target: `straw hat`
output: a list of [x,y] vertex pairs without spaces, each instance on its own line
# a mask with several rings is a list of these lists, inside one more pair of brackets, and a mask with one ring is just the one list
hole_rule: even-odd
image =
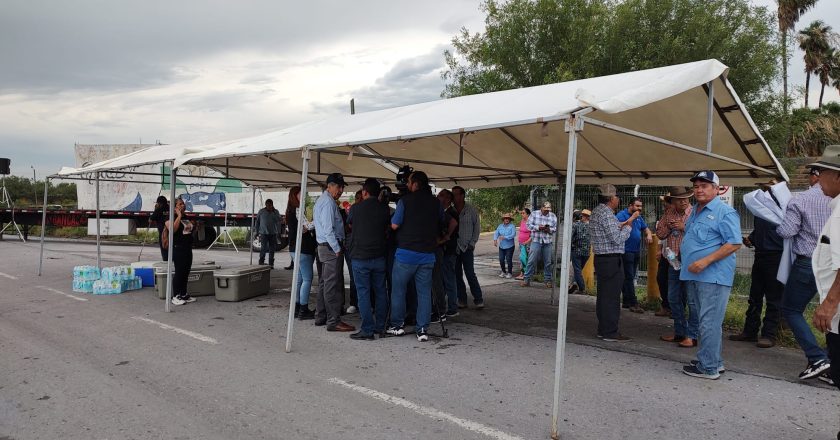
[[513,217],[511,213],[505,213],[502,215],[502,219],[508,218],[506,219],[512,219]]
[[581,215],[590,216],[591,216],[591,211],[587,209],[583,209],[581,212]]
[[670,203],[672,198],[679,198],[677,199],[685,198],[689,198],[694,194],[689,188],[677,186],[674,186],[670,188],[669,192],[662,196],[660,196],[660,200],[664,200],[666,203]]

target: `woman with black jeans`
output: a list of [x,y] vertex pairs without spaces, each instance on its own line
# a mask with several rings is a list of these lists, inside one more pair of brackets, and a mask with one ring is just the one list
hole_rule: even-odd
[[183,219],[185,211],[185,205],[183,200],[179,198],[175,203],[175,211],[174,228],[167,220],[166,225],[165,244],[173,243],[173,263],[175,270],[173,282],[173,293],[172,304],[179,306],[196,300],[188,294],[187,289],[188,280],[193,258],[192,251],[192,233],[195,225],[190,221]]

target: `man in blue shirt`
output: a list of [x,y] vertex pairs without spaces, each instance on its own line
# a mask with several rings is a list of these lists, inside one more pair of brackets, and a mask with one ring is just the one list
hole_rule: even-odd
[[428,341],[427,329],[430,323],[432,306],[431,294],[433,271],[436,259],[435,252],[438,245],[438,236],[444,217],[444,211],[438,199],[432,194],[427,175],[420,171],[415,171],[408,177],[407,188],[409,192],[400,199],[391,220],[391,228],[396,231],[397,245],[392,273],[392,295],[390,323],[386,333],[395,336],[405,335],[406,294],[409,282],[413,279],[415,283],[417,298],[416,321],[415,330],[418,341],[423,342]]
[[343,192],[346,184],[341,173],[333,173],[328,176],[326,183],[326,188],[316,201],[313,218],[316,232],[317,254],[321,268],[319,272],[319,286],[317,298],[315,326],[326,325],[328,331],[338,331],[347,332],[355,330],[353,326],[342,322],[340,318],[343,296],[343,259],[345,232],[343,219],[337,208],[336,202]]
[[616,216],[619,222],[627,222],[635,211],[640,214],[631,222],[631,230],[629,238],[625,241],[625,251],[623,255],[624,280],[622,288],[622,307],[636,313],[644,313],[644,310],[639,305],[635,290],[635,279],[640,257],[642,235],[643,231],[645,234],[645,242],[648,244],[652,242],[652,234],[641,214],[643,206],[641,198],[637,197],[630,201],[627,208],[619,212]]
[[742,242],[739,215],[734,209],[721,201],[718,196],[719,178],[713,171],[705,170],[697,173],[691,178],[696,203],[685,225],[685,234],[680,247],[681,264],[680,279],[686,285],[690,313],[700,317],[699,332],[699,347],[696,359],[682,369],[685,374],[696,377],[716,380],[724,369],[721,355],[722,343],[722,325],[734,277],[736,262],[735,252],[741,247]]

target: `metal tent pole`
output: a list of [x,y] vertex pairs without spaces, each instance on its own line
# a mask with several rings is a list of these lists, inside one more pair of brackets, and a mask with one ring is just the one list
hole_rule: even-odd
[[569,133],[569,138],[564,209],[561,279],[559,280],[558,313],[554,383],[554,395],[552,416],[551,439],[559,439],[558,423],[561,389],[564,370],[566,330],[568,301],[568,282],[571,254],[572,214],[576,168],[577,132],[583,129],[583,120],[575,113],[570,119],[565,122],[565,131]]
[[707,82],[708,88],[708,99],[707,120],[707,124],[706,151],[710,153],[712,150],[713,121],[714,109],[714,80]]
[[42,272],[44,249],[45,230],[46,226],[47,206],[48,193],[49,177],[45,178],[44,188],[43,207],[42,218],[40,244],[40,251],[38,271],[38,276],[41,276]]
[[172,231],[174,228],[174,212],[176,205],[175,197],[176,187],[176,170],[174,166],[174,162],[170,162],[170,175],[169,179],[170,189],[169,229],[169,239],[167,268],[165,310],[165,312],[169,313],[172,296],[172,289],[173,285],[172,274],[173,250],[174,244],[174,237]]
[[250,235],[250,242],[247,244],[249,249],[250,257],[249,265],[253,265],[253,253],[254,255],[253,248],[254,235],[255,221],[255,207],[256,187],[252,186],[252,217]]
[[[310,152],[309,147],[305,147],[303,151],[302,160],[301,183],[301,192],[304,196],[299,198],[301,202],[299,205],[298,224],[295,232],[296,242],[294,261],[299,262],[294,266],[290,299],[290,306],[288,316],[286,344],[285,351],[289,354],[291,348],[293,333],[295,304],[298,302],[299,288],[298,280],[300,276],[300,260],[303,220],[305,213],[305,195],[307,194],[307,184],[310,156]],[[309,296],[309,291],[305,293]]]
[[95,187],[96,207],[96,235],[97,257],[97,266],[100,270],[102,269],[101,258],[101,232],[100,230],[101,226],[100,203],[100,173],[96,171],[95,181],[96,189]]

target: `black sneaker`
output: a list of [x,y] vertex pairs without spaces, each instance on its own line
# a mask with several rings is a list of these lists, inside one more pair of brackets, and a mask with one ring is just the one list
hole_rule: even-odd
[[[693,366],[697,367],[699,363],[699,361],[697,360],[692,360],[691,362],[690,360],[690,365]],[[722,366],[718,368],[718,373],[722,374],[726,372],[726,371],[725,367]]]
[[308,320],[315,319],[315,312],[309,309],[307,305],[301,305],[301,309],[299,311],[297,318],[300,320]]
[[700,378],[714,380],[718,379],[720,377],[720,373],[707,374],[701,371],[694,365],[688,365],[683,367],[683,373],[690,376]]
[[446,312],[446,317],[451,318],[459,316],[459,312],[457,310],[453,312]]
[[357,332],[349,335],[350,338],[356,340],[375,340],[375,335],[372,333],[365,333],[361,331]]
[[818,376],[818,379],[832,386],[836,386],[835,382],[833,380],[830,376],[829,374],[830,370],[825,372]]
[[428,341],[429,338],[426,329],[422,328],[420,328],[416,333],[416,335],[418,342],[424,342]]
[[805,380],[813,378],[818,376],[822,373],[830,369],[831,366],[829,361],[826,359],[822,359],[809,364],[798,376],[800,380]]
[[188,294],[184,295],[182,295],[181,298],[185,303],[191,303],[196,301],[196,299]]
[[436,313],[432,313],[430,322],[433,323],[438,323],[442,321],[445,322],[446,320],[446,315],[441,316]]
[[403,326],[389,326],[386,331],[387,334],[393,336],[401,336],[405,335],[405,331]]

